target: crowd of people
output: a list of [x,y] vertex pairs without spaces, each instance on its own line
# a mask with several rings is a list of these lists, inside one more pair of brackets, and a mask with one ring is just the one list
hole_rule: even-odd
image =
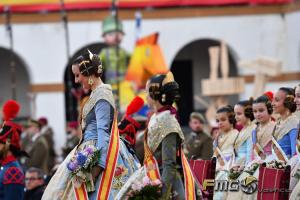
[[[295,199],[300,191],[299,131],[300,111],[300,84],[293,88],[283,87],[274,92],[267,92],[256,98],[238,102],[233,106],[228,105],[219,108],[216,113],[216,120],[218,127],[211,128],[210,135],[204,127],[206,122],[202,114],[195,112],[191,113],[189,125],[191,133],[183,133],[177,111],[173,106],[180,98],[179,87],[171,72],[154,76],[146,83],[147,103],[152,112],[143,131],[144,138],[142,142],[144,154],[142,159],[135,153],[136,134],[140,124],[130,115],[140,108],[142,103],[140,99],[135,99],[118,125],[113,93],[110,85],[103,83],[101,78],[103,71],[101,61],[98,56],[88,51],[76,59],[72,66],[72,71],[75,77],[75,82],[80,83],[84,89],[91,90],[90,96],[84,99],[80,109],[79,122],[72,122],[68,124],[68,133],[66,145],[63,150],[64,161],[58,164],[54,148],[53,133],[46,118],[36,120],[30,119],[23,129],[13,121],[17,116],[20,107],[18,103],[12,100],[8,101],[3,107],[3,123],[0,135],[0,161],[1,165],[0,180],[0,199],[90,199],[128,199],[136,185],[137,181],[153,183],[161,186],[161,195],[163,199],[202,199],[202,187],[196,180],[187,160],[194,159],[211,160],[214,156],[217,160],[215,180],[229,180],[230,173],[233,169],[240,172],[240,179],[249,176],[244,172],[255,163],[270,162],[275,160],[292,166],[290,183],[291,199]],[[227,192],[215,192],[214,199],[227,199],[234,198],[239,199],[250,198],[255,199],[255,194],[246,197],[240,192],[231,195]],[[253,175],[258,179],[257,168]]]

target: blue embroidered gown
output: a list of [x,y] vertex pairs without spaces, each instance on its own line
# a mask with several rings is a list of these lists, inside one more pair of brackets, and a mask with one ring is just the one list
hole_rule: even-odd
[[[102,84],[95,89],[91,94],[89,99],[85,104],[82,110],[82,119],[81,123],[83,135],[81,143],[76,147],[72,151],[66,158],[50,181],[46,189],[42,198],[43,200],[68,199],[75,199],[72,180],[71,176],[71,172],[67,169],[67,165],[76,151],[81,150],[91,145],[95,146],[96,148],[100,150],[100,155],[98,164],[102,169],[102,170],[106,168],[106,161],[111,131],[111,128],[114,116],[114,102],[111,87],[105,84]],[[120,138],[120,145],[118,159],[109,197],[108,199],[114,199],[121,188],[133,172],[137,170],[140,166],[138,159],[133,154],[129,152],[124,142]],[[98,186],[99,186],[102,174],[100,174],[96,180],[95,185],[95,190],[88,192],[89,200],[96,199]]]

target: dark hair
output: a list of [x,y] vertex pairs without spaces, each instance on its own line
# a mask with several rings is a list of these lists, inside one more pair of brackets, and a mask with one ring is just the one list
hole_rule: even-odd
[[252,97],[248,100],[239,101],[236,105],[240,105],[240,106],[244,107],[244,113],[245,117],[251,120],[252,122],[254,119],[253,111],[252,107],[253,99]]
[[232,124],[235,128],[236,122],[235,115],[233,107],[231,105],[227,105],[227,106],[222,107],[217,110],[217,113],[226,113],[228,117],[230,124]]
[[270,116],[273,112],[272,103],[269,98],[268,96],[264,95],[261,96],[257,98],[253,101],[253,104],[262,103],[264,103],[266,105],[268,113]]
[[166,75],[159,74],[161,75],[157,75],[151,78],[149,84],[150,84],[149,91],[150,97],[155,100],[159,101],[160,104],[165,105],[172,105],[173,103],[178,101],[180,97],[179,90],[179,85],[174,81],[168,82],[165,84],[163,84],[163,82],[166,77]]
[[33,167],[29,168],[27,171],[26,169],[26,173],[37,173],[39,179],[44,179],[45,178],[45,174],[44,174],[43,170],[42,170],[38,168]]
[[282,87],[278,89],[281,91],[283,91],[286,95],[286,96],[283,103],[284,107],[285,107],[290,110],[289,111],[293,113],[294,112],[296,111],[297,107],[296,108],[296,103],[294,102],[295,94],[295,90],[292,88],[286,87]]
[[33,126],[39,128],[37,129],[41,130],[42,126],[40,122],[36,120],[32,119],[29,119],[28,124],[29,126]]
[[101,77],[103,72],[102,64],[100,59],[98,55],[90,53],[88,50],[87,53],[84,54],[77,57],[73,63],[73,65],[78,65],[80,73],[84,76],[89,76],[93,75],[97,77]]

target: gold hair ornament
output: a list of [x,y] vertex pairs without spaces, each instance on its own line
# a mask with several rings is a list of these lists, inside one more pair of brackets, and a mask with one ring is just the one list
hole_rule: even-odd
[[88,83],[88,84],[92,86],[94,84],[94,80],[90,77],[89,76]]
[[163,81],[162,83],[162,87],[163,86],[168,83],[176,81],[174,79],[173,73],[170,71],[166,74],[166,76]]

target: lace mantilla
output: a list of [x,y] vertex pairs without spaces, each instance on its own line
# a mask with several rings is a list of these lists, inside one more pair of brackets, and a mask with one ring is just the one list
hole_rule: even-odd
[[276,125],[276,129],[274,133],[274,138],[275,136],[277,142],[278,141],[281,139],[293,129],[296,129],[298,126],[299,121],[298,120],[294,114],[293,114],[284,120],[279,120],[277,124]]
[[156,152],[155,151],[165,137],[171,133],[177,133],[182,140],[184,140],[184,136],[180,126],[174,115],[172,115],[169,110],[158,113],[152,116],[149,122],[148,133],[148,144],[152,152]]

